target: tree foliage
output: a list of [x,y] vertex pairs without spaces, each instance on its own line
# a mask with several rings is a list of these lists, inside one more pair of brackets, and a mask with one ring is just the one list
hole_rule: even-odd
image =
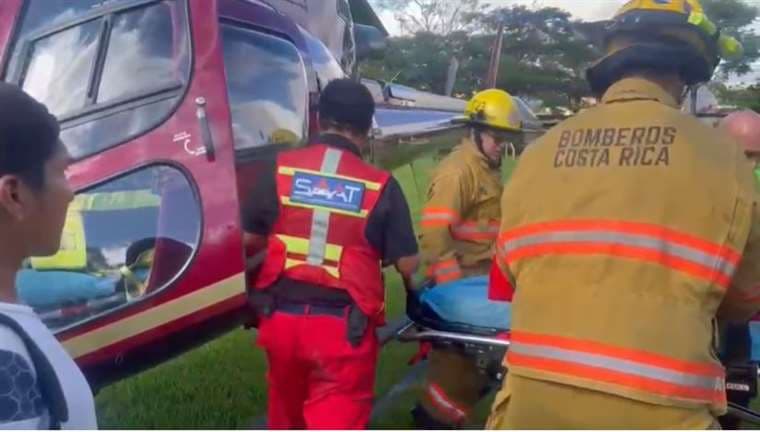
[[703,0],[702,4],[706,13],[725,33],[738,38],[744,46],[745,54],[741,60],[722,63],[720,70],[724,79],[731,73],[741,75],[752,71],[752,63],[760,59],[760,39],[751,26],[760,14],[758,7],[742,0]]
[[573,29],[573,22],[567,12],[554,8],[530,9],[522,6],[474,12],[468,16],[469,24],[479,32],[458,31],[447,34],[424,32],[391,40],[384,59],[363,65],[363,73],[367,76],[387,81],[391,80],[425,90],[441,93],[444,89],[449,62],[453,56],[461,63],[454,93],[469,95],[482,87],[488,68],[491,48],[500,22],[504,22],[504,39],[498,86],[515,94],[539,97],[550,105],[566,105],[575,103],[588,92],[584,77],[585,66],[596,56],[593,47]]
[[375,0],[374,4],[381,9],[392,11],[399,22],[402,30],[410,35],[420,32],[448,35],[455,32],[464,30],[470,20],[471,14],[487,6],[479,0]]
[[484,28],[494,32],[500,23],[504,24],[505,32],[498,86],[519,94],[529,94],[542,99],[551,104],[576,105],[582,97],[589,93],[585,78],[585,71],[588,65],[598,54],[593,45],[574,28],[577,22],[573,20],[568,12],[557,8],[544,8],[533,10],[523,6],[506,7],[479,14],[474,17],[480,28]]
[[[577,106],[581,98],[589,94],[585,73],[587,66],[601,54],[581,32],[580,22],[573,19],[568,12],[557,8],[530,8],[523,6],[495,8],[478,8],[483,4],[478,0],[453,1],[445,0],[377,0],[377,3],[401,16],[409,15],[403,23],[409,32],[406,36],[391,39],[383,60],[372,61],[362,65],[362,71],[365,76],[386,81],[391,81],[438,93],[443,93],[449,64],[452,58],[456,58],[460,65],[454,93],[467,96],[482,88],[488,69],[491,48],[500,23],[504,24],[504,38],[497,86],[518,95],[541,99],[548,106]],[[758,9],[740,0],[703,0],[707,13],[727,33],[738,37],[744,43],[746,54],[742,61],[726,62],[721,66],[721,77],[725,79],[730,74],[743,74],[751,71],[752,63],[760,58],[760,40],[751,27],[758,15]]]
[[423,90],[443,94],[450,60],[455,56],[460,64],[458,76],[454,90],[455,94],[466,94],[480,87],[488,64],[488,43],[485,37],[472,37],[464,32],[455,32],[445,36],[427,32],[419,32],[412,36],[395,38],[390,41],[383,60],[369,62],[362,64],[362,75],[384,81],[400,83]]
[[720,101],[726,105],[731,105],[743,108],[748,108],[760,112],[760,83],[746,88],[731,88],[720,83],[716,83],[710,86]]

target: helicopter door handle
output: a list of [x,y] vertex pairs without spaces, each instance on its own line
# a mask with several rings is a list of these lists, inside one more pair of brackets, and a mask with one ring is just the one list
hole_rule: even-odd
[[206,108],[207,103],[205,98],[199,97],[195,99],[196,107],[196,115],[198,119],[201,131],[201,135],[205,153],[209,161],[215,160],[215,149],[208,118]]

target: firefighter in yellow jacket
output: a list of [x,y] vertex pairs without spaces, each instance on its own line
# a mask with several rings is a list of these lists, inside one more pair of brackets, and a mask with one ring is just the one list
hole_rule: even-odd
[[[448,283],[464,277],[489,274],[500,218],[500,197],[502,192],[501,163],[507,146],[514,148],[514,140],[521,131],[520,114],[511,96],[503,90],[491,89],[478,93],[467,105],[465,115],[469,133],[455,149],[440,164],[432,178],[427,203],[422,213],[421,250],[428,268],[429,276],[439,284]],[[481,398],[487,385],[487,378],[478,372],[474,359],[454,350],[435,348],[429,357],[430,364],[421,402],[413,411],[416,424],[423,428],[458,427],[466,419],[471,409]]]
[[696,0],[636,0],[627,2],[608,25],[607,55],[587,71],[591,87],[602,96],[599,105],[555,127],[527,149],[504,192],[502,224],[497,245],[498,266],[515,288],[512,310],[511,346],[505,360],[509,371],[489,418],[489,428],[542,429],[703,429],[717,426],[716,417],[726,412],[725,372],[714,351],[717,319],[745,321],[760,309],[760,222],[751,167],[739,147],[722,133],[677,110],[686,87],[709,80],[721,58],[741,53],[739,42],[719,32]]

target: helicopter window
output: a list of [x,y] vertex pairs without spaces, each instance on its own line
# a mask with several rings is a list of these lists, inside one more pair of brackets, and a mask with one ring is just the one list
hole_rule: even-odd
[[345,77],[345,73],[338,62],[324,44],[320,40],[301,28],[301,32],[306,42],[314,69],[316,72],[322,89],[331,81]]
[[[67,0],[27,0],[24,15],[16,39],[22,42],[31,35],[45,29],[52,28],[62,23],[79,18],[89,13],[95,8],[103,4],[103,0],[79,0],[75,1]],[[7,73],[6,77],[11,77],[15,76],[16,70],[22,64],[18,60],[22,53],[21,44],[18,44],[17,49],[14,49]]]
[[[62,123],[62,138],[74,158],[81,158],[121,143],[155,126],[168,117],[180,100],[184,87],[189,80],[191,57],[185,2],[181,0],[158,0],[141,3],[118,1],[92,3],[86,0],[68,8],[61,1],[51,0],[54,15],[42,14],[37,1],[32,1],[25,15],[9,71],[11,77],[32,95],[47,105]],[[92,7],[88,11],[78,7],[86,3]],[[34,30],[30,33],[26,32],[27,27]]]
[[189,74],[190,63],[186,60],[189,56],[189,45],[184,39],[186,34],[178,34],[176,38],[166,37],[167,30],[172,28],[172,7],[166,3],[160,3],[151,7],[132,10],[115,16],[114,20],[97,99],[98,103],[119,99],[134,94],[136,88],[142,90],[169,88],[178,83],[182,83]]
[[225,63],[228,91],[232,115],[232,122],[236,150],[261,148],[279,144],[296,145],[304,139],[307,125],[307,96],[308,92],[306,74],[304,63],[296,47],[287,40],[259,32],[224,24],[222,30]]
[[197,245],[200,231],[200,209],[193,190],[184,175],[177,169],[167,166],[152,166],[79,193],[70,207],[59,252],[52,257],[31,259],[17,275],[18,296],[25,303],[33,307],[51,329],[62,329],[138,301],[166,287],[179,276],[190,260]]
[[45,103],[50,111],[58,116],[73,112],[84,108],[87,102],[87,94],[90,72],[96,59],[98,41],[101,30],[101,20],[94,20],[39,40],[34,44],[23,87],[30,95]]

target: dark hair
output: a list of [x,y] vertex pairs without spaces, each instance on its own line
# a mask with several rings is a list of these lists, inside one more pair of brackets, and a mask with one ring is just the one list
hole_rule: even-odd
[[45,182],[44,169],[46,162],[52,158],[60,144],[59,137],[60,129],[57,119],[40,103],[16,86],[11,84],[0,82],[0,176],[10,174],[17,175],[32,187],[38,189],[43,187]]
[[338,79],[329,83],[322,92],[319,102],[319,110],[320,122],[322,129],[330,127],[340,129],[348,129],[358,134],[365,135],[370,131],[375,110],[375,104],[373,96],[364,85],[349,79]]

